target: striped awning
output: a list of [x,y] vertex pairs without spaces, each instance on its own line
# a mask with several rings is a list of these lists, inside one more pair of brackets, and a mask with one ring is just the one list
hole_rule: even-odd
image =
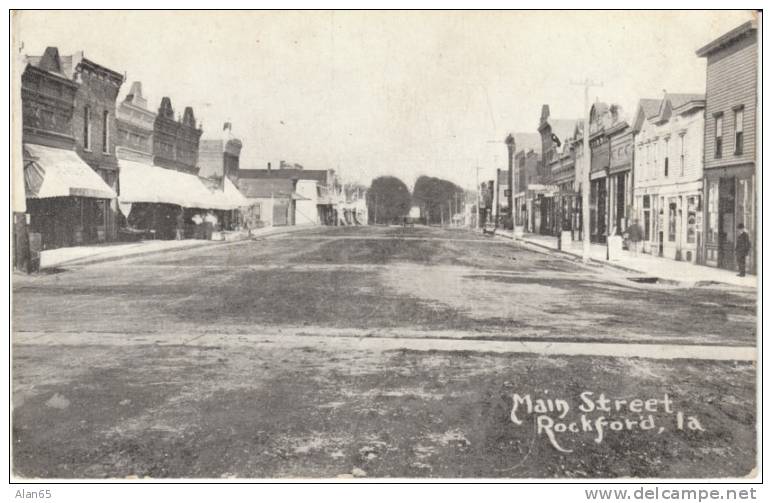
[[33,144],[24,144],[24,176],[26,197],[36,199],[59,197],[86,197],[104,199],[114,199],[117,195],[94,170],[79,157],[75,151]]

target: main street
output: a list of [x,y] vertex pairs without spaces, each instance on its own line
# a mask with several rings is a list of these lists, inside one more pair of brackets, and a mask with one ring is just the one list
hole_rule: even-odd
[[258,239],[68,267],[31,277],[13,276],[13,461],[16,474],[23,477],[433,477],[719,477],[748,475],[756,465],[756,298],[753,290],[724,287],[683,288],[668,282],[643,283],[631,280],[633,274],[467,231],[432,228],[362,227],[305,229]]

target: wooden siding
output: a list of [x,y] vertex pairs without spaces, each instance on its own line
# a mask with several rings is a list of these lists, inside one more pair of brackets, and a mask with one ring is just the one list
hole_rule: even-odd
[[[705,168],[708,169],[745,162],[753,162],[755,158],[756,140],[757,74],[758,68],[756,31],[735,43],[708,56],[707,67],[705,128]],[[734,108],[738,106],[744,106],[743,127],[743,152],[739,155],[735,154],[734,135]],[[723,113],[722,158],[715,158],[715,113]]]

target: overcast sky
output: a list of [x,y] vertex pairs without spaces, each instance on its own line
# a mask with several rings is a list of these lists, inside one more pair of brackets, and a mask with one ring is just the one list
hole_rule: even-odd
[[470,188],[475,184],[474,165],[483,166],[483,179],[498,167],[506,167],[505,135],[509,132],[536,132],[542,103],[549,103],[554,118],[578,118],[582,112],[583,90],[569,83],[587,77],[603,82],[603,88],[591,89],[591,99],[619,103],[630,116],[639,97],[661,97],[662,92],[705,92],[705,60],[695,56],[695,50],[750,18],[750,12],[593,12],[571,13],[545,12],[151,12],[22,12],[14,23],[25,54],[41,55],[46,46],[58,46],[62,55],[83,49],[87,58],[127,75],[120,100],[134,80],[140,80],[151,108],[156,111],[162,96],[170,96],[176,112],[191,104],[207,135],[220,130],[223,121],[230,120],[243,143],[242,168],[256,168],[282,159],[315,169],[336,168],[346,180],[368,184],[374,176],[397,175],[410,185],[421,174],[447,178]]

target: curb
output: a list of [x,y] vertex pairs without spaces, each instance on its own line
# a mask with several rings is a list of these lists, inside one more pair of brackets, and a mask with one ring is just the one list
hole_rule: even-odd
[[129,258],[133,258],[141,256],[157,254],[176,251],[182,251],[194,249],[212,245],[222,245],[239,241],[233,241],[229,242],[223,241],[202,241],[202,242],[189,245],[158,250],[144,250],[125,254],[106,257],[93,256],[92,258],[86,257],[58,263],[48,266],[39,268],[42,271],[74,266],[91,265],[98,263],[121,260]]
[[[715,280],[681,280],[669,278],[657,277],[660,282],[687,288],[690,288],[713,285],[720,285],[732,288],[738,288],[742,289],[753,288],[742,285],[736,285],[725,281]],[[596,264],[611,267],[624,272],[654,277],[654,275],[645,272],[608,261],[601,260],[591,257],[590,261]],[[581,259],[580,255],[574,253],[556,249],[538,242],[527,239],[521,239],[520,242],[528,244],[553,253],[576,259]],[[496,235],[510,240],[509,236]]]
[[206,241],[202,240],[196,243],[192,243],[189,245],[157,250],[141,250],[136,252],[106,257],[94,256],[92,258],[86,257],[50,265],[40,269],[41,271],[54,270],[59,268],[76,267],[126,259],[178,251],[184,251],[211,246],[215,246],[232,245],[236,243],[241,243],[249,241],[257,241],[265,237],[290,233],[301,229],[280,229],[274,232],[266,232],[258,236],[252,236],[242,239],[227,241]]

